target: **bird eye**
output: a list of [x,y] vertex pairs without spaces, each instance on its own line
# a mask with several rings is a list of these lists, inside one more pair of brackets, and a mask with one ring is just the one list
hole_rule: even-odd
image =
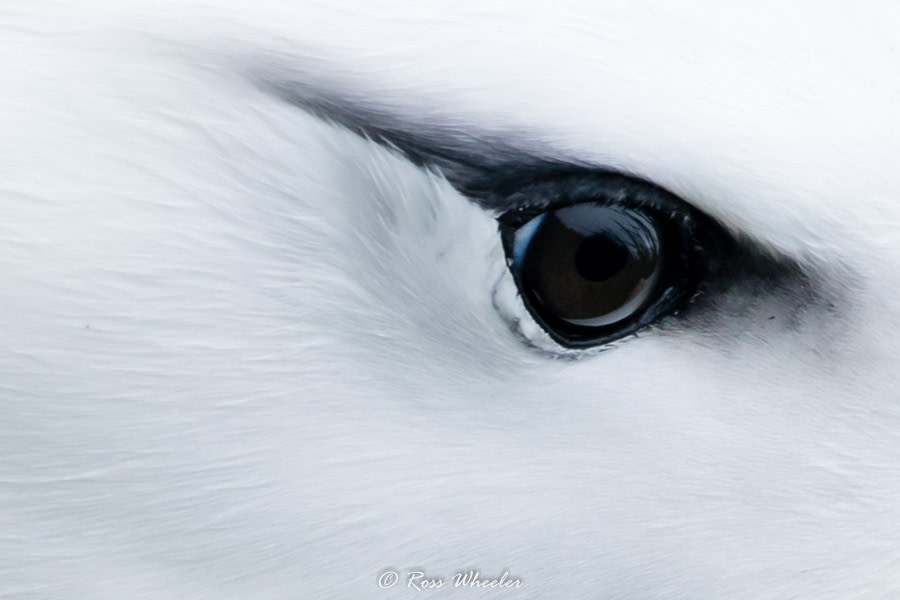
[[[648,183],[618,175],[598,175],[591,179],[560,180],[532,186],[516,195],[518,201],[526,200],[525,205],[500,217],[501,229],[509,267],[528,311],[548,334],[563,346],[575,348],[593,346],[610,342],[632,333],[675,311],[694,292],[705,236],[698,233],[698,222],[703,221],[703,215],[676,197]],[[529,199],[542,208],[528,207]]]

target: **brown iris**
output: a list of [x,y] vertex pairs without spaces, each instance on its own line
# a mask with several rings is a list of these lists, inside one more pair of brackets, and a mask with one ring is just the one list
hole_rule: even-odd
[[544,213],[517,230],[514,243],[520,289],[533,310],[548,324],[579,329],[609,327],[629,319],[644,308],[652,298],[662,271],[662,245],[654,221],[638,210],[593,203],[582,203]]

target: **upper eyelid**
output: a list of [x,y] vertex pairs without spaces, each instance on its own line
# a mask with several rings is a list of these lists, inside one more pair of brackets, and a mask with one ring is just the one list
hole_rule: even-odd
[[532,180],[521,182],[513,192],[495,191],[498,196],[505,194],[505,198],[495,203],[504,205],[505,212],[497,218],[502,224],[510,226],[524,222],[547,210],[585,202],[602,202],[608,204],[621,204],[636,208],[647,208],[658,213],[686,216],[693,213],[703,213],[689,203],[650,182],[612,171],[592,169],[577,169],[569,168],[564,171],[555,171],[545,174],[530,172]]

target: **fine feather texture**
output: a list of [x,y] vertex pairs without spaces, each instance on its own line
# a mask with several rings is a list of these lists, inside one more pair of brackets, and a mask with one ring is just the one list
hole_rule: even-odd
[[[889,598],[900,593],[900,380],[900,225],[898,8],[889,1],[839,5],[762,3],[724,9],[710,2],[564,3],[262,2],[8,2],[0,10],[3,88],[0,97],[0,328],[6,341],[0,363],[0,598],[261,599],[458,598]],[[495,219],[502,206],[483,207],[462,194],[469,176],[538,160],[633,173],[665,187],[797,269],[775,279],[748,270],[698,299],[688,311],[601,351],[569,352],[555,346],[526,313],[506,267]],[[470,568],[491,579],[508,571],[523,587],[455,589],[451,577]],[[407,580],[417,569],[448,583],[418,593]],[[379,587],[378,577],[389,569],[401,576],[392,590]]]

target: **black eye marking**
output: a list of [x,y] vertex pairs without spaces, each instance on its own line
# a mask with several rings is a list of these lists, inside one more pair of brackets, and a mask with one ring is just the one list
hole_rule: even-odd
[[[687,202],[651,183],[610,170],[608,166],[584,162],[535,141],[530,132],[502,126],[462,127],[453,114],[436,111],[410,111],[334,81],[296,70],[296,65],[275,63],[255,60],[247,75],[261,88],[288,103],[355,132],[369,140],[402,153],[409,161],[440,172],[463,196],[492,213],[500,214],[501,236],[508,245],[510,228],[518,227],[545,210],[554,210],[580,203],[596,203],[647,212],[653,225],[679,232],[674,238],[658,237],[661,260],[681,255],[681,278],[662,291],[658,302],[642,307],[629,324],[633,333],[646,326],[663,335],[676,335],[689,330],[696,337],[721,345],[746,338],[794,331],[817,332],[814,339],[833,339],[846,329],[851,308],[847,293],[859,276],[850,267],[806,253],[791,256],[770,246],[760,237],[727,228]],[[602,338],[576,343],[575,349],[603,343]],[[606,341],[628,335],[625,328]]]

